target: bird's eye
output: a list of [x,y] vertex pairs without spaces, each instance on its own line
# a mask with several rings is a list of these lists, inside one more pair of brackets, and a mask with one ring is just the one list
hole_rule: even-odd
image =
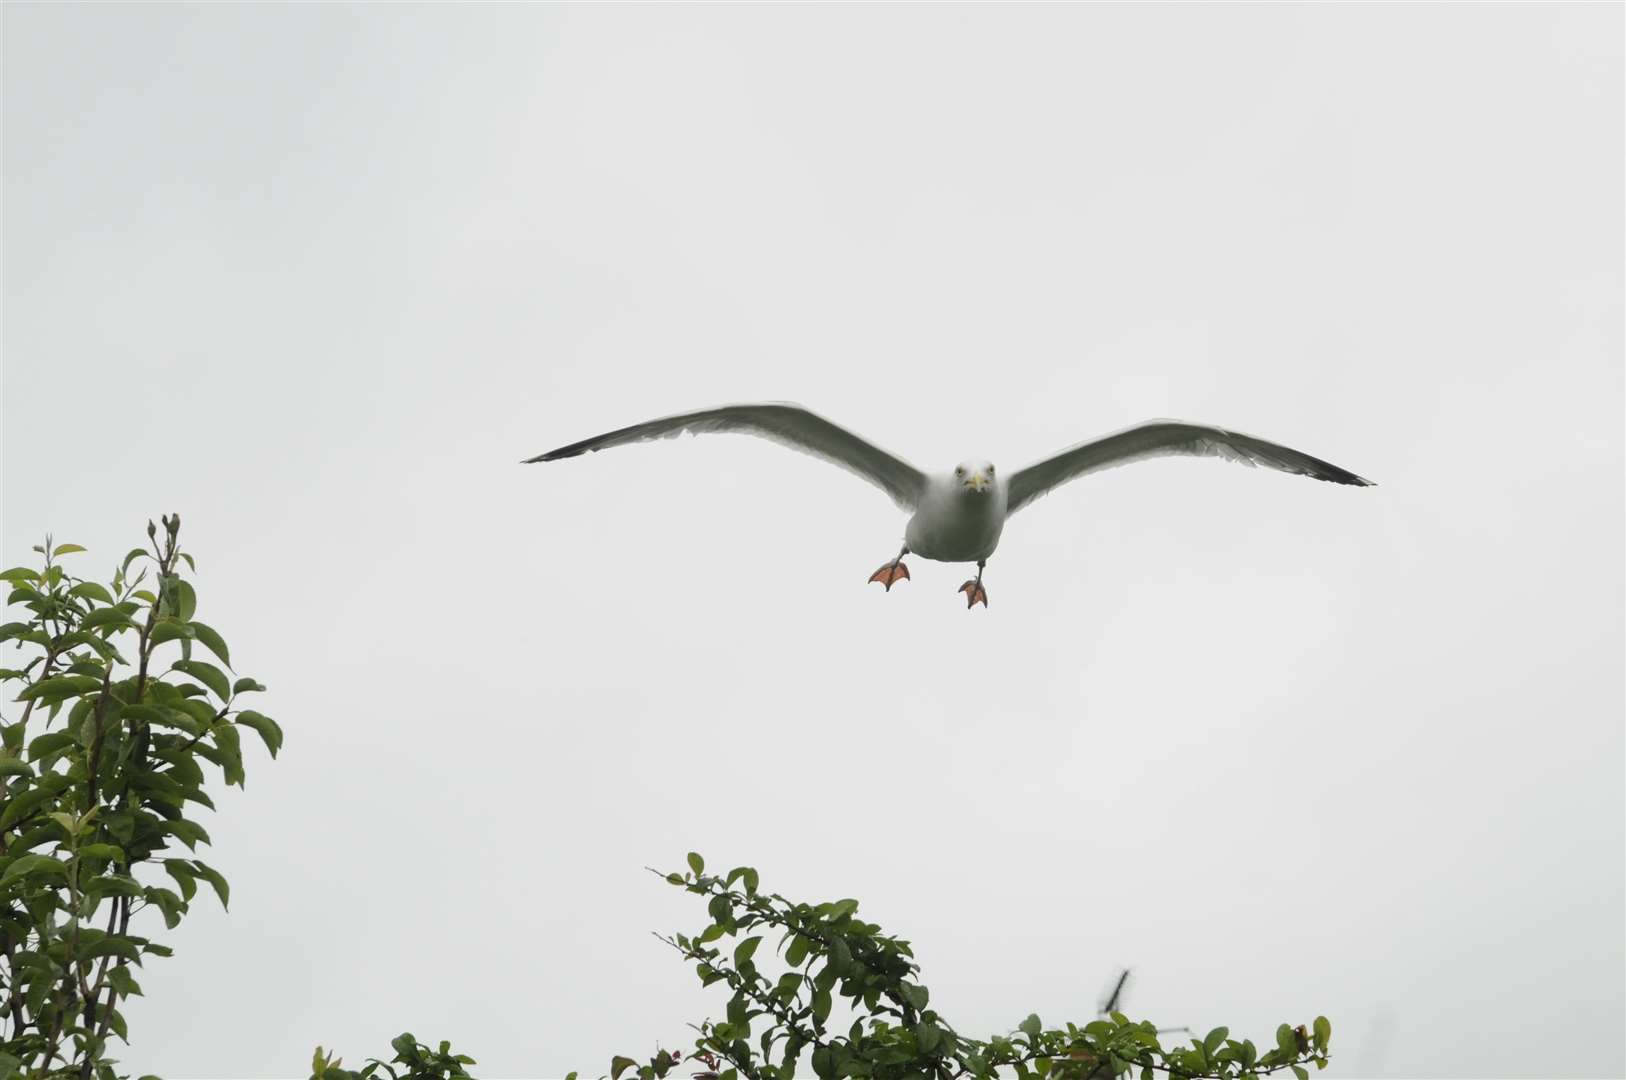
[[987,466],[986,471],[989,476],[992,476],[994,473],[994,466],[991,464]]
[[955,472],[956,477],[963,477],[964,473],[963,467],[956,467]]

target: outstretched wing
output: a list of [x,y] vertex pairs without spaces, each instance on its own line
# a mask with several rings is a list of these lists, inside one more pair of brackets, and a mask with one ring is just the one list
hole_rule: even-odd
[[552,461],[635,442],[675,437],[685,432],[695,433],[728,432],[754,435],[775,441],[842,467],[885,491],[902,509],[914,509],[927,482],[920,470],[847,430],[792,402],[732,405],[666,417],[605,433],[526,459],[525,463]]
[[1064,483],[1091,472],[1153,457],[1177,455],[1218,457],[1251,466],[1260,465],[1329,482],[1372,487],[1372,482],[1346,470],[1299,451],[1255,437],[1210,426],[1167,420],[1153,420],[1099,439],[1077,445],[1016,472],[1008,481],[1008,514]]

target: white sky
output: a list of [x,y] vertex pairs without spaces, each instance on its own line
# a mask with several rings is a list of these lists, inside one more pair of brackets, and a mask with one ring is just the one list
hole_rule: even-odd
[[[696,928],[704,913],[640,868],[676,866],[691,847],[797,898],[861,897],[866,914],[913,940],[936,1003],[968,1034],[1088,1016],[1117,964],[1136,967],[1130,1010],[1161,1022],[1260,1033],[1323,1011],[1335,1021],[1335,1076],[1623,1076],[1623,856],[1622,7],[1596,6],[5,7],[4,560],[20,562],[45,530],[93,548],[80,567],[108,569],[158,513],[177,510],[200,564],[201,617],[223,631],[289,739],[207,823],[235,893],[230,916],[202,902],[130,1011],[129,1069],[174,1077],[295,1075],[319,1041],[358,1062],[404,1028],[475,1053],[483,1076],[555,1076],[686,1039],[685,1024],[722,1007],[647,931]],[[518,458],[655,414],[758,397],[799,400],[933,470],[977,454],[1009,467],[1152,415],[1216,422],[1285,442],[1376,479],[1366,492],[1205,461],[1156,461],[1081,481],[1015,518],[987,572],[991,609],[964,612],[961,567],[926,563],[888,596],[864,578],[895,551],[903,520],[881,494],[822,464],[755,440],[710,438],[520,468]]]

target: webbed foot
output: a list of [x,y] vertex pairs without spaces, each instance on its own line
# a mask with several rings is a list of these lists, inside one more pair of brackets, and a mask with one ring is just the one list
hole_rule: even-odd
[[910,580],[910,574],[907,565],[897,560],[884,565],[873,573],[867,581],[872,582],[881,582],[886,589],[889,593],[891,586],[901,580]]
[[987,607],[988,603],[988,595],[986,589],[981,585],[980,580],[969,580],[960,587],[959,592],[967,594],[967,604],[968,610],[976,604],[980,603]]

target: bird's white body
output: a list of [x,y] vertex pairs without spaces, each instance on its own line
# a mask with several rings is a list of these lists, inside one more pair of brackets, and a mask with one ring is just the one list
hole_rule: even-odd
[[1006,519],[1007,491],[1004,481],[990,479],[985,488],[976,491],[955,475],[930,476],[918,507],[907,523],[904,540],[910,552],[930,560],[948,562],[977,562],[987,559],[997,546]]

